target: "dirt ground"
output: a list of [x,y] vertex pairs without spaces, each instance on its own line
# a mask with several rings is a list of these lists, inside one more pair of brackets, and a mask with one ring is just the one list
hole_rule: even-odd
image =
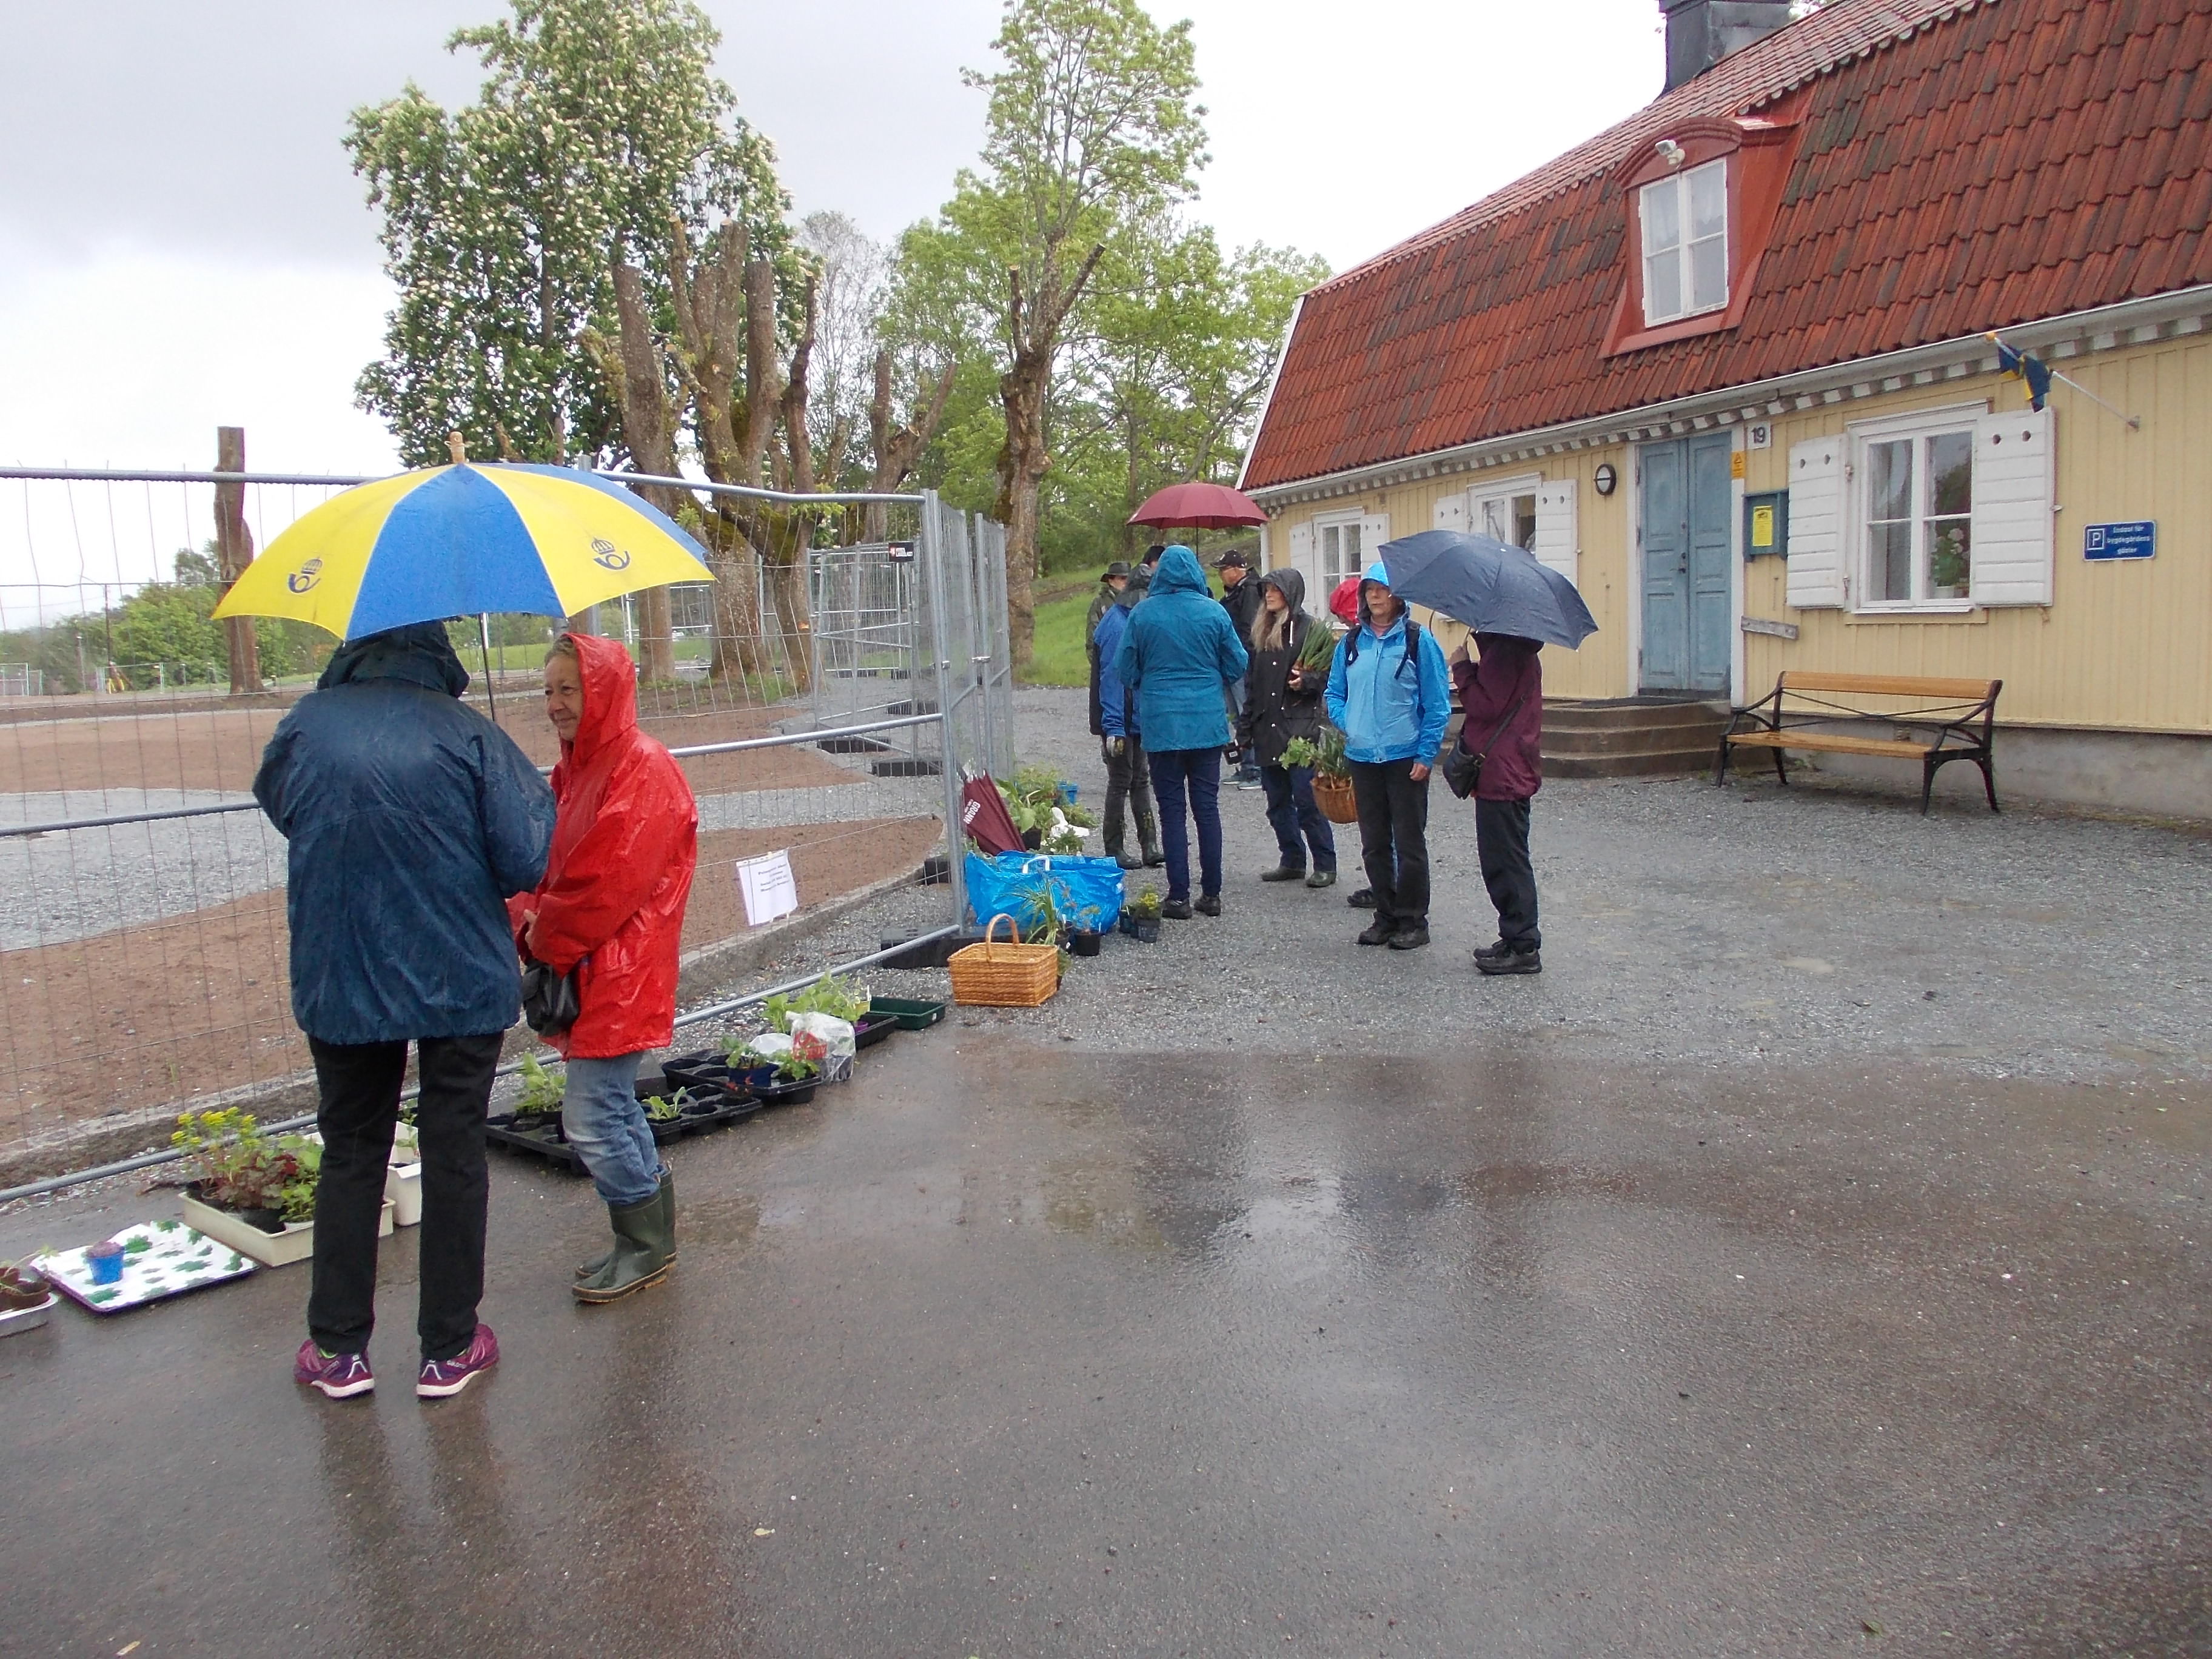
[[[290,1016],[283,891],[273,890],[149,926],[70,943],[0,953],[0,1027],[4,1027],[6,1076],[0,1079],[0,1163],[7,1148],[110,1117],[289,1078],[307,1068],[305,1045]],[[788,848],[803,902],[821,903],[917,866],[941,836],[938,818],[882,819],[713,831],[701,836],[699,867],[683,934],[687,951],[743,933],[746,925],[732,866],[736,860]]]
[[[216,791],[242,795],[249,791],[260,755],[286,708],[273,700],[248,708],[176,710],[143,705],[124,716],[0,724],[0,793],[133,788]],[[776,749],[693,758],[684,763],[695,790],[702,793],[844,784],[856,775],[810,749]],[[754,708],[651,716],[640,722],[646,731],[673,747],[770,737],[790,712]],[[501,726],[537,764],[549,765],[557,759],[558,742],[533,705],[502,708]]]

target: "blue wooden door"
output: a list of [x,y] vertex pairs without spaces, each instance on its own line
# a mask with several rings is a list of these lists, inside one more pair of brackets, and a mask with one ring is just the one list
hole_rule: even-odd
[[1729,681],[1732,605],[1730,436],[1713,434],[1644,447],[1640,453],[1640,532],[1644,565],[1644,628],[1639,689],[1646,691],[1726,694]]

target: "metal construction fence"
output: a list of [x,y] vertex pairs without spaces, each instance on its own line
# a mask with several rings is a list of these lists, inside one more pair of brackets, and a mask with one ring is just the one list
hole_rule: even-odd
[[[218,489],[233,490],[257,547],[352,479],[283,475],[0,471],[0,1185],[84,1170],[161,1140],[176,1111],[244,1102],[280,1118],[307,1102],[311,1062],[289,1009],[285,847],[249,793],[263,746],[336,643],[296,624],[258,625],[262,689],[233,693],[204,553]],[[750,606],[670,592],[665,635],[648,638],[644,602],[610,603],[572,623],[624,640],[641,663],[640,724],[679,757],[699,805],[701,861],[684,933],[690,983],[705,987],[735,942],[753,937],[736,872],[739,861],[783,853],[795,878],[801,923],[865,896],[914,887],[903,914],[926,928],[955,927],[965,913],[956,826],[964,772],[1011,770],[1013,747],[1002,530],[927,495],[797,497],[672,479],[705,509],[732,495],[785,508],[865,506],[875,540],[807,549],[804,570],[766,581],[750,555],[720,560],[717,575],[754,587]],[[544,767],[558,756],[537,690],[552,619],[497,617],[453,630],[474,681],[468,698]],[[726,1012],[751,994],[724,983],[686,1018]],[[858,527],[860,514],[823,512],[822,524]]]

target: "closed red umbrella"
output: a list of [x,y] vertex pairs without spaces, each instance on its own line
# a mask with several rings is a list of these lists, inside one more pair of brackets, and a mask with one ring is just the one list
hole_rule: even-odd
[[1267,514],[1248,497],[1231,487],[1206,483],[1188,483],[1168,487],[1152,495],[1127,520],[1127,524],[1159,527],[1185,527],[1210,529],[1255,526],[1267,523]]

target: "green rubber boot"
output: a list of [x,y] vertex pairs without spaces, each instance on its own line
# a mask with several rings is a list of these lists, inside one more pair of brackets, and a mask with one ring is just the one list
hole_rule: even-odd
[[[663,1170],[656,1200],[665,1206],[669,1218],[670,1239],[667,1261],[672,1266],[676,1260],[673,1225],[674,1201],[672,1170]],[[604,1271],[616,1253],[612,1249],[575,1267],[573,1277],[579,1281],[590,1279]]]
[[594,1305],[618,1300],[665,1279],[672,1265],[674,1231],[673,1198],[665,1188],[653,1198],[632,1206],[609,1206],[610,1221],[617,1241],[611,1260],[600,1272],[571,1287],[579,1302]]

